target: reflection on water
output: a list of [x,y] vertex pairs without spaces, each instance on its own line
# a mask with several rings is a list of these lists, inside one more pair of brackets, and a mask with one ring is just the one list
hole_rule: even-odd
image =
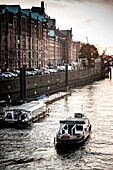
[[[54,103],[50,107],[51,109],[50,116],[43,121],[38,123],[33,124],[33,126],[22,130],[10,128],[8,129],[0,129],[0,169],[3,170],[39,170],[75,170],[90,170],[94,169],[103,170],[113,170],[113,81],[107,79],[105,80],[99,81],[89,85],[83,87],[77,88],[72,90],[72,95],[65,99],[60,100]],[[77,149],[73,148],[64,150],[57,150],[54,145],[54,138],[59,127],[59,120],[67,117],[72,115],[76,112],[80,112],[82,109],[88,118],[89,117],[92,124],[92,131],[90,139],[86,143],[85,145]]]

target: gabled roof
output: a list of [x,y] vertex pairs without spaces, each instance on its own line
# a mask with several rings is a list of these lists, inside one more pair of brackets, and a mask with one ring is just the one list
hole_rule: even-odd
[[4,5],[0,5],[0,13],[4,13],[3,12],[6,6],[4,3]]
[[43,15],[41,15],[37,12],[32,12],[32,10],[30,9],[21,9],[21,12],[27,15],[28,17],[30,12],[31,13],[31,17],[34,19],[37,19],[38,18],[40,22],[46,22],[47,20],[45,16]]
[[21,12],[27,15],[28,17],[29,15],[29,14],[31,11],[31,9],[21,9]]
[[32,12],[31,15],[33,19],[37,19],[38,18],[40,22],[46,22],[47,20],[44,15],[40,15],[36,12]]
[[65,37],[67,34],[67,30],[59,30],[59,32],[61,32]]
[[64,39],[67,37],[62,33],[62,31],[58,29],[56,30],[56,34],[59,38]]
[[[0,13],[5,13],[5,10],[9,10],[7,11],[12,12],[15,14],[19,12],[18,11],[21,9],[20,5],[6,5],[2,6],[4,8],[0,8],[3,10],[1,11],[0,9]],[[0,6],[1,6],[1,5],[0,4]]]
[[34,12],[30,9],[21,9],[20,5],[0,5],[0,13],[5,13],[5,10],[9,10],[7,11],[11,12],[15,14],[18,13],[19,10],[24,14],[27,16],[29,16],[29,13],[31,13],[31,17],[34,19],[37,19],[38,18],[40,22],[47,22],[47,16],[44,14],[40,15],[38,12]]

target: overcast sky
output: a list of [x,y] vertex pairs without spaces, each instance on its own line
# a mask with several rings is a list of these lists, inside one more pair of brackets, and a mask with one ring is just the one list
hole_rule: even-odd
[[[45,8],[46,12],[51,18],[55,18],[56,22],[57,28],[62,29],[70,29],[72,26],[73,40],[76,41],[87,42],[87,39],[90,44],[94,44],[98,48],[100,53],[106,48],[107,48],[106,54],[113,54],[113,0],[46,0],[45,3]],[[23,8],[30,8],[33,6],[40,6],[41,2],[40,0],[32,0],[34,1],[28,0],[0,0],[0,4],[19,4]]]

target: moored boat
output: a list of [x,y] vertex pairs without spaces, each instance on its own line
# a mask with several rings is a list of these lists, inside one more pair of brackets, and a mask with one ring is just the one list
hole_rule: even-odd
[[32,124],[32,112],[28,111],[24,109],[15,109],[11,108],[13,109],[9,109],[5,111],[4,122],[4,127],[13,127],[20,128],[24,128]]
[[71,146],[78,147],[84,144],[89,137],[90,135],[91,129],[91,125],[89,119],[81,113],[75,113],[74,117],[70,117],[64,120],[60,120],[60,127],[57,133],[55,138],[55,142],[56,146],[62,146],[60,147]]
[[29,126],[36,121],[41,119],[44,118],[49,111],[49,109],[46,104],[42,101],[32,101],[32,102],[21,104],[23,105],[12,107],[5,111],[4,117],[3,119],[5,128],[6,127],[13,127],[24,128],[28,126]]

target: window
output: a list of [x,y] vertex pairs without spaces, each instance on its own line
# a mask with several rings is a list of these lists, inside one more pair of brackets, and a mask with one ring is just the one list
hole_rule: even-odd
[[10,113],[8,113],[6,117],[8,119],[12,119],[12,114]]
[[79,131],[83,131],[83,126],[79,125],[76,125],[76,130]]

